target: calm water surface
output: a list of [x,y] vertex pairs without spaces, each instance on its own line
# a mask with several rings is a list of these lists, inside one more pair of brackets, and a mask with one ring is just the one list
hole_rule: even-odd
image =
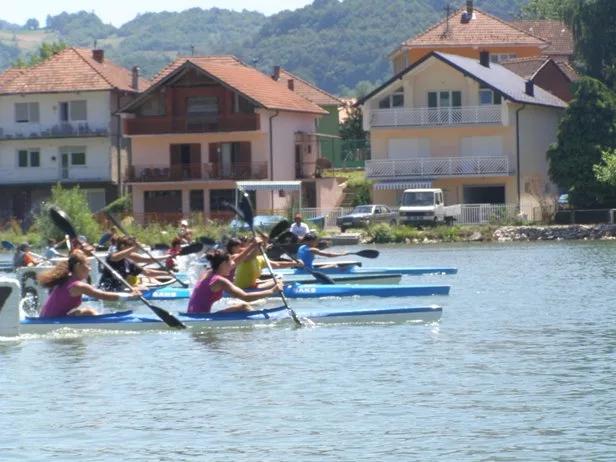
[[386,306],[437,303],[444,306],[442,322],[425,325],[333,326],[299,330],[286,326],[211,331],[199,334],[180,332],[128,334],[63,334],[0,339],[0,460],[115,461],[441,461],[445,460],[494,461],[616,461],[616,291],[616,242],[578,242],[572,243],[452,245],[416,247],[380,247],[382,257],[365,265],[458,266],[458,275],[405,277],[404,283],[451,283],[450,297],[292,302],[295,308],[312,304]]

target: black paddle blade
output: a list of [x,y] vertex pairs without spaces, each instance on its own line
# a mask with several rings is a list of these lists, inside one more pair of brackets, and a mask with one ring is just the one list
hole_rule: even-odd
[[155,314],[164,322],[169,326],[173,328],[177,328],[184,329],[187,327],[183,322],[167,311],[161,308],[151,304],[142,297],[141,298]]
[[283,242],[287,240],[293,241],[295,235],[290,231],[284,231],[277,236],[276,241],[281,242]]
[[244,216],[244,220],[252,230],[254,226],[254,217],[253,208],[251,202],[247,193],[243,193],[239,202],[239,208]]
[[77,237],[76,231],[69,216],[63,211],[55,207],[51,207],[49,211],[51,219],[58,228],[65,234],[69,235],[69,237],[73,238]]
[[110,220],[118,230],[124,234],[129,235],[123,227],[119,219],[111,212],[107,212],[106,214]]
[[236,214],[239,219],[246,222],[243,212],[240,210],[234,205],[226,201],[222,201],[223,206],[230,209],[231,210]]
[[216,242],[215,240],[205,236],[202,236],[198,238],[198,241],[204,245],[205,246],[213,246],[217,243]]
[[325,274],[324,273],[312,270],[311,273],[314,278],[320,282],[324,284],[333,285],[335,284],[335,281]]
[[270,241],[276,239],[282,233],[289,229],[290,225],[290,223],[286,220],[282,220],[274,226],[271,230],[269,234],[269,239]]
[[350,252],[350,254],[354,254],[362,257],[367,258],[373,259],[378,257],[380,253],[376,250],[370,249],[366,249],[356,252]]
[[192,243],[182,247],[178,255],[182,255],[182,256],[196,253],[202,251],[204,246],[203,243],[199,242],[194,242]]

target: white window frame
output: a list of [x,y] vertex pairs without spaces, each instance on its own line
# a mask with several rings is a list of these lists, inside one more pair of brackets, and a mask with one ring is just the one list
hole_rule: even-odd
[[[21,102],[17,103],[14,103],[15,123],[39,123],[40,119],[40,113],[39,102]],[[18,118],[17,109],[18,105],[25,105],[27,109],[27,120],[19,120]],[[33,115],[36,114],[36,120],[33,120]],[[33,109],[36,108],[36,110]]]
[[[459,108],[463,106],[463,93],[461,89],[429,89],[426,93],[426,107],[429,107],[429,97],[430,93],[436,93],[437,100],[437,104],[436,108],[453,108],[459,106],[453,106],[453,94],[456,92],[460,94],[460,104]],[[450,106],[441,106],[441,102],[440,95],[441,92],[448,92],[449,96]]]
[[[382,98],[378,102],[378,109],[390,109],[395,108],[404,107],[404,92],[403,87],[400,87],[388,95]],[[402,105],[394,106],[394,96],[402,96]],[[387,107],[381,107],[381,102],[387,100],[388,100]]]
[[[41,168],[41,149],[37,148],[25,148],[23,149],[16,149],[16,166],[19,170],[19,168]],[[20,152],[27,152],[27,165],[23,166],[20,165]],[[38,165],[34,166],[32,164],[32,158],[33,153],[38,153]]]
[[512,59],[516,59],[518,55],[509,53],[510,54],[504,53],[502,54],[490,54],[490,62],[493,63],[499,63],[504,60]]

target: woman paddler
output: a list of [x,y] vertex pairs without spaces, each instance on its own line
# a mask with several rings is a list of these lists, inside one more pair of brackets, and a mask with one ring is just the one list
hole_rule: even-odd
[[234,263],[227,250],[217,249],[209,251],[206,255],[206,259],[209,261],[211,269],[206,271],[197,283],[192,293],[188,306],[188,313],[208,313],[212,311],[213,305],[223,297],[223,291],[243,301],[229,305],[221,309],[214,310],[217,312],[227,312],[252,311],[252,308],[246,302],[251,302],[274,294],[281,291],[283,288],[282,282],[278,282],[270,289],[247,293],[227,279],[234,267]]
[[81,307],[83,294],[84,295],[107,301],[116,301],[123,297],[140,296],[139,290],[134,290],[130,293],[123,294],[103,291],[95,288],[83,281],[87,278],[91,269],[86,255],[81,250],[75,250],[66,261],[59,262],[51,269],[40,274],[37,279],[39,284],[51,290],[41,310],[39,317],[50,317],[96,315],[96,310],[91,307]]
[[[316,255],[327,257],[338,257],[347,256],[348,252],[329,252],[318,249],[318,236],[314,233],[310,232],[305,235],[302,241],[304,243],[298,249],[297,254],[297,258],[303,262],[304,266],[312,270],[314,261]],[[319,269],[338,268],[338,263],[328,263],[330,264],[320,266]]]

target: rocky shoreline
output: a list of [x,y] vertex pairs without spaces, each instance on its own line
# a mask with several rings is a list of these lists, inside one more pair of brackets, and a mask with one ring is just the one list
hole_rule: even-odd
[[537,241],[570,240],[612,240],[616,239],[616,225],[601,224],[599,225],[565,225],[543,226],[514,226],[500,227],[493,232],[493,241],[501,242],[518,241]]

